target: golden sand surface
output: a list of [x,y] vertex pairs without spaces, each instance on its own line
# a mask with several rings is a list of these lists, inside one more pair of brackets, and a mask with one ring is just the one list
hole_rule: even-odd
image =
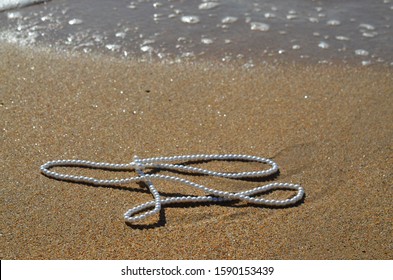
[[[128,61],[94,55],[75,55],[42,50],[33,50],[2,44],[0,48],[0,115],[1,129],[0,200],[0,259],[393,259],[392,207],[393,71],[381,68],[322,65],[260,66],[247,70],[240,67],[209,62],[167,63]],[[133,226],[123,223],[123,213],[129,208],[152,199],[143,184],[130,184],[120,188],[98,187],[54,180],[42,175],[39,170],[41,164],[53,159],[81,159],[119,163],[131,162],[134,155],[145,157],[180,155],[197,153],[240,153],[272,158],[280,165],[280,173],[274,181],[300,183],[307,193],[304,201],[295,207],[271,208],[239,203],[219,205],[185,205],[164,207],[160,217],[154,217]],[[218,189],[238,191],[265,183],[237,180],[217,180],[202,176],[180,175]],[[156,186],[163,196],[199,193],[187,187],[167,182],[156,182]],[[105,178],[136,175],[125,172],[119,174],[99,170],[61,169],[70,172]],[[224,170],[233,168],[232,163],[214,162],[201,165]],[[239,162],[237,168],[249,170],[258,166]],[[291,195],[286,192],[268,194],[270,197]]]

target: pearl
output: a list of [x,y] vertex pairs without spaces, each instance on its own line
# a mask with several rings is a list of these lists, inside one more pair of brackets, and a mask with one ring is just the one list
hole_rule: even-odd
[[[94,185],[116,186],[135,181],[142,181],[146,183],[154,199],[149,202],[141,204],[130,209],[124,214],[124,219],[128,222],[138,222],[158,213],[163,205],[182,202],[217,202],[233,200],[241,200],[260,205],[273,206],[290,206],[295,204],[304,197],[305,191],[301,186],[297,184],[274,182],[248,190],[239,192],[229,192],[218,190],[175,176],[155,174],[146,174],[143,170],[150,168],[179,171],[216,177],[231,178],[237,179],[255,177],[265,177],[275,173],[279,170],[278,166],[273,160],[251,155],[227,154],[219,155],[213,154],[209,155],[203,154],[198,154],[194,155],[183,155],[168,157],[157,157],[142,159],[134,155],[134,161],[126,164],[116,164],[101,162],[95,162],[83,160],[60,160],[50,161],[40,166],[40,172],[49,177],[66,181],[70,181],[78,183],[88,183]],[[239,161],[250,161],[266,164],[271,166],[269,169],[246,172],[220,172],[179,164],[163,163],[174,161],[210,161],[212,160]],[[139,176],[120,179],[114,179],[102,180],[90,177],[64,174],[48,170],[56,166],[71,167],[78,167],[79,166],[115,170],[135,170]],[[162,180],[178,182],[203,191],[209,195],[205,196],[181,196],[162,199],[158,191],[153,184],[150,179]],[[296,191],[296,194],[290,198],[281,200],[257,198],[251,196],[279,189],[287,189]],[[138,215],[141,211],[145,212]]]

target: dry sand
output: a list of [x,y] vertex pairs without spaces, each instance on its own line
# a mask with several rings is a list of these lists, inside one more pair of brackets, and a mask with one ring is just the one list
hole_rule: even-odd
[[[244,70],[235,66],[199,62],[177,64],[141,63],[94,56],[87,57],[28,50],[2,44],[0,51],[1,188],[0,259],[393,259],[392,226],[392,200],[393,70],[342,66],[270,66]],[[165,207],[160,220],[156,217],[145,221],[139,226],[127,226],[121,217],[127,209],[152,198],[142,185],[132,184],[119,188],[101,188],[53,180],[40,174],[39,166],[49,160],[73,158],[123,163],[131,161],[134,154],[143,157],[164,156],[194,153],[242,153],[272,158],[279,164],[281,173],[275,181],[301,183],[306,191],[305,201],[295,207],[275,209],[239,203],[228,205],[187,205],[179,207]],[[238,191],[262,183],[224,180],[218,181],[205,177],[191,178],[226,190]],[[196,193],[189,188],[165,182],[157,182],[157,187],[164,195]],[[121,176],[105,171],[71,170],[103,178]],[[212,168],[229,170],[232,163],[209,163]],[[242,163],[240,168],[251,169],[257,166]]]

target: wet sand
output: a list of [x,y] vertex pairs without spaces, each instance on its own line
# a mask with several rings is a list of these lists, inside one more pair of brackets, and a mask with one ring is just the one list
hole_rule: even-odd
[[[0,90],[1,150],[0,259],[393,259],[392,224],[392,188],[393,74],[391,69],[324,65],[257,66],[249,71],[236,66],[202,62],[193,62],[177,64],[149,63],[90,55],[86,56],[25,49],[3,44],[0,48]],[[135,226],[125,225],[122,215],[129,208],[152,199],[142,184],[129,184],[123,188],[97,187],[53,180],[40,174],[39,166],[51,159],[80,159],[123,163],[130,162],[135,154],[141,157],[167,156],[196,153],[241,153],[273,158],[280,166],[280,173],[274,181],[300,183],[305,189],[307,195],[301,204],[288,208],[269,208],[240,203],[221,205],[182,205],[178,207],[165,207],[160,216],[148,219]],[[189,179],[225,190],[238,191],[264,183],[212,179],[185,175]],[[197,193],[189,188],[167,182],[157,182],[157,187],[164,196]],[[73,169],[72,172],[104,178],[120,176],[106,171]],[[206,163],[215,169],[231,169],[231,163]],[[271,193],[269,197],[289,195],[287,193]],[[250,169],[249,163],[238,167]]]

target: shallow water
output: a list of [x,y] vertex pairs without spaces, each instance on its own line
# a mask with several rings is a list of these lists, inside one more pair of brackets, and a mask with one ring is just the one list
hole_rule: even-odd
[[245,60],[245,67],[251,67],[256,63],[278,61],[301,61],[313,63],[326,63],[341,62],[359,65],[381,64],[393,66],[393,35],[392,30],[393,0],[308,1],[304,0],[275,0],[259,1],[245,0],[203,1],[161,0],[157,1],[65,0],[53,0],[46,3],[0,12],[0,40],[30,45],[41,44],[87,52],[98,51],[125,57],[144,57],[154,59],[180,60],[185,59],[217,59],[221,61]]

